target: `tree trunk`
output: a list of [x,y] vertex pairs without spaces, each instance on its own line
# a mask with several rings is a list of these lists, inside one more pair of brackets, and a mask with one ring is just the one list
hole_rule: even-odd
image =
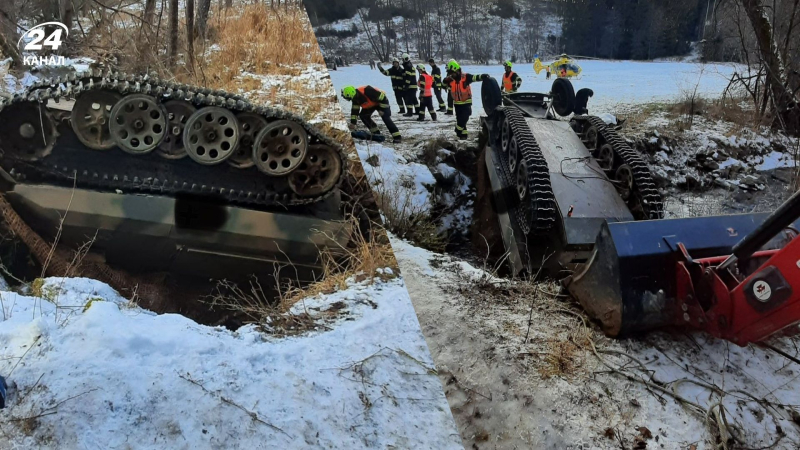
[[199,0],[199,1],[196,19],[197,34],[200,38],[204,39],[206,38],[207,26],[208,17],[211,4],[211,0]]
[[144,21],[143,26],[151,33],[154,25],[155,14],[156,0],[146,0],[144,11],[143,19]]
[[766,67],[766,84],[771,95],[774,115],[773,126],[785,128],[787,132],[794,134],[800,133],[800,107],[793,101],[793,97],[787,88],[784,63],[778,50],[778,46],[774,39],[773,27],[767,16],[762,0],[741,0],[754,31],[762,59]]
[[187,49],[189,68],[190,72],[194,73],[194,23],[195,5],[194,0],[186,0],[185,12],[186,16]]
[[74,10],[73,0],[61,0],[60,14],[61,22],[66,25],[68,29],[71,29],[72,27],[75,11]]
[[177,60],[178,46],[179,20],[178,21],[179,11],[179,0],[170,0],[169,5],[169,34],[168,61],[170,70],[174,69]]
[[18,68],[22,66],[23,64],[22,58],[16,47],[8,41],[6,33],[0,33],[0,51],[8,57],[12,58],[13,65]]

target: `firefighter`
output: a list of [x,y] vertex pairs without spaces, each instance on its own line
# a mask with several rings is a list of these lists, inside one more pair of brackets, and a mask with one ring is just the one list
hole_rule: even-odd
[[392,136],[395,143],[401,142],[401,135],[399,130],[391,118],[391,110],[384,91],[367,85],[356,88],[352,86],[347,86],[342,89],[341,93],[343,98],[352,101],[351,114],[350,129],[354,129],[359,117],[372,134],[380,134],[380,130],[371,117],[376,110]]
[[417,78],[415,69],[407,52],[402,55],[403,62],[402,63],[402,67],[404,75],[405,97],[405,102],[407,110],[404,116],[411,117],[416,113],[418,113],[417,90]]
[[441,70],[432,57],[428,61],[431,67],[431,75],[434,79],[434,83],[433,90],[438,101],[439,107],[438,112],[446,112],[446,106],[441,94],[442,88],[442,83]]
[[[448,94],[447,95],[447,111],[444,115],[454,115],[453,98],[448,85],[443,82],[443,88],[447,90]],[[456,63],[454,59],[451,59],[446,66],[446,76],[449,77],[453,74],[450,68],[452,63]]]
[[400,61],[395,57],[392,62],[392,67],[387,70],[381,67],[380,63],[377,64],[378,69],[382,74],[390,77],[393,91],[399,108],[399,114],[406,114],[405,99],[405,92],[404,71],[400,65]]
[[548,81],[551,77],[551,69],[549,65],[547,66],[546,67],[546,78]]
[[456,121],[457,123],[455,129],[457,136],[462,140],[468,138],[467,123],[472,113],[472,94],[470,85],[474,82],[479,82],[489,78],[488,74],[473,75],[466,73],[462,73],[460,66],[456,61],[450,61],[447,68],[453,73],[443,80],[443,83],[449,86],[449,90],[452,96],[455,109]]
[[426,67],[422,64],[418,64],[417,68],[419,75],[418,85],[420,89],[420,93],[419,97],[420,101],[419,114],[418,121],[424,121],[426,108],[431,114],[432,121],[437,121],[437,115],[433,105],[433,95],[432,91],[435,83],[434,78],[426,72]]
[[505,61],[503,64],[505,72],[502,78],[502,92],[507,93],[512,93],[518,90],[522,83],[522,78],[512,71],[512,65],[511,61]]

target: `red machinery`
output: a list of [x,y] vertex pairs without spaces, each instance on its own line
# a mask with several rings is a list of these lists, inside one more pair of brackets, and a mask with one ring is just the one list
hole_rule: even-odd
[[[759,341],[800,322],[800,234],[795,223],[800,217],[800,191],[770,215],[742,215],[605,224],[590,259],[580,271],[566,281],[569,290],[592,316],[599,320],[605,332],[614,336],[661,326],[691,326],[742,346]],[[652,236],[662,237],[656,245],[639,242],[641,236]],[[727,245],[733,239],[739,240],[734,246]]]

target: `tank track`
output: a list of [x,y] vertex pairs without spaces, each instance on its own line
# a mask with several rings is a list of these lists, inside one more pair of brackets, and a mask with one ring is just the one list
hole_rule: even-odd
[[[512,212],[515,217],[522,232],[526,235],[540,235],[551,231],[557,222],[557,210],[556,203],[550,180],[549,168],[537,142],[527,125],[521,112],[516,107],[500,107],[496,110],[501,113],[498,119],[498,124],[502,126],[503,118],[508,119],[513,136],[517,141],[519,158],[525,162],[528,171],[527,184],[528,201],[522,202],[517,199],[518,208],[512,208]],[[508,153],[500,149],[494,151],[499,155],[503,171],[504,184],[508,186],[517,186],[517,174],[511,172]]]
[[[130,75],[118,72],[93,70],[38,81],[22,92],[0,102],[0,119],[4,108],[10,105],[28,102],[45,106],[48,101],[74,100],[80,93],[93,90],[105,90],[123,94],[144,94],[163,102],[171,99],[187,101],[199,108],[206,106],[219,106],[235,113],[250,112],[260,115],[269,121],[278,119],[289,120],[301,125],[308,134],[308,148],[320,144],[328,146],[338,155],[342,169],[337,180],[327,191],[315,196],[300,196],[286,186],[281,192],[271,189],[270,179],[287,178],[267,175],[253,167],[246,169],[181,163],[189,169],[152,154],[120,156],[121,150],[96,151],[85,148],[78,153],[93,152],[99,157],[76,164],[77,158],[52,158],[63,151],[58,148],[39,162],[27,162],[14,158],[11,167],[4,167],[14,176],[26,179],[32,177],[67,182],[71,185],[111,191],[121,190],[157,193],[162,195],[191,194],[209,195],[234,203],[264,206],[297,206],[313,204],[324,200],[339,188],[347,172],[348,159],[344,147],[295,114],[277,108],[254,105],[235,94],[166,81],[147,75]],[[148,157],[160,159],[162,165],[170,168],[161,174],[143,173],[127,176],[123,168],[102,167],[102,161],[126,160],[135,166],[137,161],[146,161]],[[236,179],[245,171],[257,171],[244,179]]]
[[[639,153],[629,146],[625,140],[611,127],[597,116],[577,115],[571,119],[584,125],[584,131],[589,126],[593,125],[597,128],[599,136],[607,143],[611,144],[616,159],[622,163],[629,166],[633,176],[634,190],[627,203],[639,220],[660,219],[664,217],[663,199],[657,188],[647,165]],[[640,205],[641,211],[638,215],[636,210]]]

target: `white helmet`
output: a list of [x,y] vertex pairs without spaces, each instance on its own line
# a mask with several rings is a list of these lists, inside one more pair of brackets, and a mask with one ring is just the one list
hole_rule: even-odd
[[403,60],[408,60],[410,59],[410,55],[408,53],[404,53],[402,56]]

